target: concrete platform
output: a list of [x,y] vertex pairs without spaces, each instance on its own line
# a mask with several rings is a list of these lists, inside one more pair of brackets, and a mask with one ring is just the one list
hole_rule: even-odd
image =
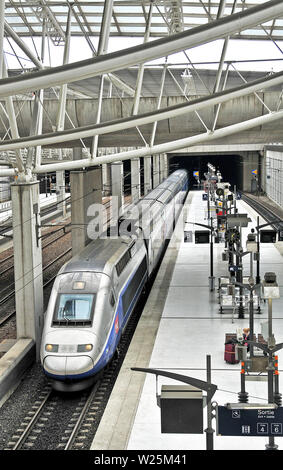
[[18,340],[13,346],[9,348],[5,355],[0,360],[0,408],[17,387],[24,373],[27,369],[35,360],[35,344],[33,340],[24,338]]
[[[240,389],[240,364],[227,364],[224,360],[224,349],[225,333],[235,333],[236,329],[249,326],[249,316],[246,310],[244,319],[239,319],[237,313],[232,320],[232,311],[220,315],[217,290],[210,292],[208,287],[209,265],[209,244],[183,243],[184,220],[205,223],[204,219],[206,203],[202,201],[200,192],[190,192],[157,276],[132,342],[92,445],[92,450],[205,450],[206,446],[205,434],[161,434],[160,417],[160,410],[156,402],[156,380],[154,375],[131,371],[131,367],[149,367],[168,371],[206,380],[206,356],[211,354],[212,370],[212,381],[219,387],[213,398],[219,405],[238,402],[238,393]],[[273,329],[277,343],[283,342],[283,268],[282,247],[281,242],[275,246],[271,244],[261,245],[261,276],[268,271],[275,271],[280,286],[281,298],[273,301]],[[214,449],[219,450],[264,450],[268,439],[264,437],[228,437],[218,436],[214,433]],[[254,381],[246,383],[250,402],[263,404],[267,403],[267,382]],[[223,244],[214,244],[214,277],[228,275],[227,262],[222,261]],[[256,212],[243,202],[239,200],[238,205],[239,212],[249,214],[253,221],[248,227],[242,229],[243,240],[247,240],[247,235],[256,223]],[[267,320],[267,304],[261,303],[261,314],[255,313],[255,333],[261,333],[260,323]],[[159,376],[158,383],[158,394],[162,384],[180,384]],[[249,260],[245,260],[244,274],[249,275]],[[283,450],[283,439],[278,437],[275,442]],[[279,371],[283,369],[281,365],[283,353],[279,351]],[[280,376],[280,391],[283,391],[281,375]],[[203,415],[206,422],[206,408]],[[217,425],[213,419],[214,430]]]

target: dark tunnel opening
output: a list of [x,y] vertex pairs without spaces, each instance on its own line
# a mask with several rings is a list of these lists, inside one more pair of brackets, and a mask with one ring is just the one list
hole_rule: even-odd
[[170,158],[169,163],[170,173],[174,171],[178,168],[183,168],[188,171],[189,179],[195,187],[191,189],[197,189],[197,181],[193,174],[194,171],[199,171],[200,180],[204,180],[204,173],[208,171],[207,164],[210,163],[215,166],[216,170],[219,170],[223,177],[222,181],[231,183],[231,188],[235,187],[241,191],[243,184],[243,180],[242,159],[240,155],[231,154],[213,155],[201,155],[203,154],[193,155],[178,154],[176,155],[169,155]]

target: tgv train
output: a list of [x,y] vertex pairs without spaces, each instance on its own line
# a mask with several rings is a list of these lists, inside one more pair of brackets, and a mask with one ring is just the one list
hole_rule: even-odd
[[119,236],[115,238],[102,237],[89,243],[79,254],[75,256],[60,269],[54,283],[45,317],[41,348],[41,362],[45,373],[49,378],[54,389],[61,391],[77,391],[89,387],[100,371],[109,363],[116,351],[122,334],[144,287],[160,259],[166,241],[170,236],[188,190],[188,179],[186,170],[178,170],[173,173],[161,184],[148,194],[135,205],[131,205],[119,220]]

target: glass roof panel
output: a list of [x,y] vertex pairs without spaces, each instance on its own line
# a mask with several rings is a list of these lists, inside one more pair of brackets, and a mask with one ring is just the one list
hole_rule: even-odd
[[[153,4],[152,29],[153,35],[167,36],[169,27],[172,33],[207,23],[216,18],[221,0],[154,0],[114,0],[112,22],[111,35],[143,37],[150,5]],[[13,27],[17,23],[32,24],[34,36],[41,36],[43,17],[48,19],[49,36],[58,44],[58,35],[64,40],[64,34],[66,28],[68,4],[67,0],[6,0],[5,5],[5,19]],[[72,7],[84,30],[78,24],[73,14],[71,30],[74,36],[82,36],[86,30],[89,35],[98,36],[101,28],[96,26],[101,24],[103,15],[104,0],[74,0]],[[270,39],[267,34],[263,34],[263,28],[259,25],[234,35],[234,39],[238,37],[252,39]],[[282,38],[283,22],[283,17],[277,20],[274,28],[273,21],[266,23],[267,31],[272,34],[273,39]],[[246,0],[245,3],[239,1],[236,12],[258,5],[264,4],[267,0]],[[223,15],[230,15],[235,0],[227,0]],[[17,28],[17,34],[26,36],[28,28]],[[165,27],[166,22],[168,27]]]

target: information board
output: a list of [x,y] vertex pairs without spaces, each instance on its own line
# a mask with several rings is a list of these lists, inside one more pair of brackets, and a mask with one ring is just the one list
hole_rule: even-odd
[[283,436],[283,406],[275,409],[230,409],[224,406],[217,406],[217,435],[228,436],[256,436],[260,437],[269,436]]

